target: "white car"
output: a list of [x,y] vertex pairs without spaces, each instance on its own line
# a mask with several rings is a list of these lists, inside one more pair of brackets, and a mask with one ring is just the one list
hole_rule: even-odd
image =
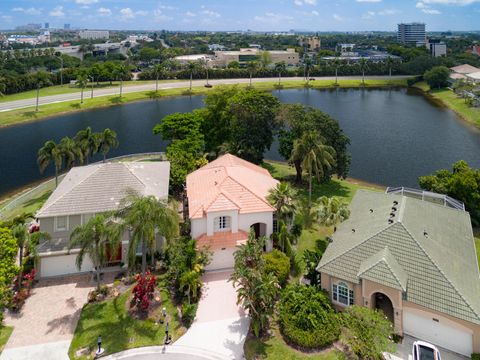
[[413,358],[413,360],[441,360],[440,352],[439,351],[436,346],[433,345],[429,343],[422,341],[415,341],[413,344],[412,354]]

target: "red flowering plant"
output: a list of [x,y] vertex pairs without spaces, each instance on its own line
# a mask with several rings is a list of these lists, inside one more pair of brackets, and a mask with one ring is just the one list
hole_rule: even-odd
[[136,276],[136,284],[132,291],[133,294],[132,305],[135,306],[142,311],[146,312],[149,308],[154,295],[156,281],[156,277],[148,271],[144,275],[138,274]]
[[[30,294],[30,291],[32,287],[36,272],[35,269],[32,269],[31,272],[24,274],[21,283],[22,287],[15,292],[13,296],[11,306],[12,310],[19,311],[25,302],[27,298]],[[15,284],[17,283],[15,280]]]

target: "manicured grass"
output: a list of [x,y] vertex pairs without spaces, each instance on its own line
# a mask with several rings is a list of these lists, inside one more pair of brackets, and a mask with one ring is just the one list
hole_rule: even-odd
[[478,127],[480,127],[480,108],[472,107],[468,106],[463,99],[459,97],[451,90],[446,88],[440,89],[431,89],[425,82],[421,82],[414,85],[416,87],[428,93],[432,98],[437,100],[447,107],[454,111],[461,117],[465,120],[473,124]]
[[20,203],[12,209],[6,211],[2,213],[3,220],[10,220],[19,215],[26,213],[30,213],[35,214],[42,206],[46,201],[53,191],[48,189],[43,192],[39,194],[34,197],[27,199],[23,202]]
[[3,349],[3,348],[7,342],[13,330],[13,327],[5,326],[0,326],[0,355]]
[[245,343],[244,347],[246,360],[262,359],[275,360],[279,359],[286,360],[299,360],[303,359],[320,360],[335,360],[346,359],[346,356],[338,350],[332,348],[321,352],[311,353],[300,352],[292,348],[287,344],[284,341],[278,329],[274,327],[273,330],[273,336],[266,339],[248,338]]
[[[133,101],[153,99],[170,96],[176,96],[185,95],[188,89],[186,88],[180,88],[178,89],[169,89],[159,90],[157,94],[153,91],[147,91],[124,94],[121,99],[119,96],[107,96],[91,99],[86,96],[83,105],[79,100],[43,105],[41,105],[38,112],[32,107],[3,112],[0,118],[0,127],[28,121],[33,121],[56,115],[83,110],[122,104]],[[387,80],[367,80],[365,87],[406,86],[406,80],[394,80],[390,82]],[[312,88],[335,88],[334,82],[327,80],[311,81]],[[255,88],[268,91],[275,89],[277,81],[253,83]],[[362,87],[360,80],[340,80],[338,87],[349,88]],[[284,89],[293,88],[303,88],[305,81],[286,81],[282,83]],[[192,88],[190,95],[201,95],[206,93],[212,88],[206,88],[198,84]],[[132,82],[132,85],[142,84],[140,82]],[[249,84],[239,84],[240,87],[245,87]]]
[[[89,347],[93,350],[96,345],[98,336],[102,335],[103,346],[108,354],[110,354],[132,348],[146,346],[162,345],[164,340],[165,332],[165,324],[156,325],[153,320],[136,320],[129,315],[127,309],[128,305],[126,303],[131,291],[129,291],[116,298],[104,302],[85,305],[80,316],[69,351],[69,355],[71,359],[77,359],[74,355],[77,350],[84,348]],[[165,306],[170,317],[169,324],[169,332],[175,342],[182,334],[184,330],[181,326],[177,311],[170,298],[168,293],[165,289],[165,282],[162,278],[159,282],[161,290],[162,305],[158,309],[159,312]],[[82,357],[79,359],[86,359],[89,357]]]

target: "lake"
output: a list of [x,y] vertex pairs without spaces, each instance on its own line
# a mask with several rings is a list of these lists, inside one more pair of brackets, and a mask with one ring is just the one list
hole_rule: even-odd
[[[352,156],[351,177],[389,186],[403,186],[418,187],[417,178],[442,168],[450,168],[453,163],[461,159],[466,160],[472,167],[480,167],[480,132],[462,121],[450,110],[437,106],[421,94],[405,89],[340,89],[328,90],[294,89],[273,92],[281,101],[287,103],[300,103],[318,108],[336,118],[351,140],[350,152]],[[152,133],[152,127],[168,114],[176,112],[187,112],[203,106],[203,97],[176,97],[128,104],[63,115],[46,120],[22,124],[0,129],[0,196],[4,194],[53,174],[53,168],[40,175],[36,162],[36,152],[49,138],[58,141],[65,136],[74,136],[77,131],[90,125],[94,131],[100,131],[107,127],[117,131],[120,147],[109,152],[110,157],[139,152],[164,151],[167,143]],[[276,144],[266,154],[267,159],[284,160],[279,156]]]

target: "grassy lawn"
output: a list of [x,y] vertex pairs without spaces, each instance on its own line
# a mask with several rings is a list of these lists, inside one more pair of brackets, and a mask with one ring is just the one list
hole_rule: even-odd
[[[159,345],[163,344],[165,333],[165,326],[162,324],[156,325],[153,320],[137,320],[131,317],[128,313],[126,303],[130,294],[130,290],[116,298],[101,303],[89,304],[85,305],[80,316],[69,351],[69,355],[71,359],[76,359],[75,352],[80,349],[87,347],[91,347],[92,351],[96,345],[98,336],[102,335],[103,346],[109,354],[137,347]],[[165,290],[161,290],[162,305],[155,311],[160,311],[163,306],[167,307],[167,312],[170,316],[169,327],[170,333],[174,341],[180,337],[183,333],[177,311],[170,298],[169,293]],[[159,275],[159,282],[161,289],[165,289],[165,283]],[[80,359],[88,359],[88,357],[80,357]]]
[[416,87],[426,92],[433,98],[439,101],[447,107],[454,111],[461,117],[465,120],[473,124],[478,127],[480,127],[480,108],[471,107],[467,105],[463,99],[459,97],[451,90],[446,88],[442,89],[435,89],[431,90],[429,86],[425,82],[421,82],[414,85]]
[[13,327],[5,326],[0,326],[0,355],[3,349],[3,348],[7,342],[13,330]]
[[[0,127],[23,122],[38,120],[52,116],[72,112],[127,103],[133,101],[146,100],[170,96],[179,96],[185,94],[187,88],[181,88],[179,89],[169,89],[159,90],[157,94],[153,91],[147,91],[124,94],[121,99],[119,96],[107,96],[91,99],[86,96],[83,104],[80,104],[79,100],[43,105],[41,105],[38,112],[32,107],[4,112],[0,118]],[[367,80],[365,86],[366,87],[406,86],[406,80],[394,80],[390,82],[387,80]],[[335,88],[334,83],[330,80],[317,80],[311,82],[312,88]],[[339,80],[339,87],[348,88],[362,87],[360,80]],[[276,81],[269,81],[267,82],[255,83],[255,88],[268,91],[275,89]],[[305,81],[286,81],[282,83],[284,89],[293,88],[303,88]],[[192,95],[201,95],[206,93],[211,89],[203,87],[203,85],[195,85],[192,90]],[[129,83],[132,85],[138,85],[143,82],[137,81]],[[240,84],[239,87],[245,87],[249,84]],[[47,91],[48,87],[42,91]]]
[[273,336],[267,339],[247,338],[244,348],[246,360],[263,359],[269,359],[274,360],[278,359],[287,360],[299,360],[303,359],[320,360],[335,360],[346,359],[346,356],[341,352],[335,349],[329,349],[319,352],[306,353],[294,349],[285,343],[278,329],[272,326]]

